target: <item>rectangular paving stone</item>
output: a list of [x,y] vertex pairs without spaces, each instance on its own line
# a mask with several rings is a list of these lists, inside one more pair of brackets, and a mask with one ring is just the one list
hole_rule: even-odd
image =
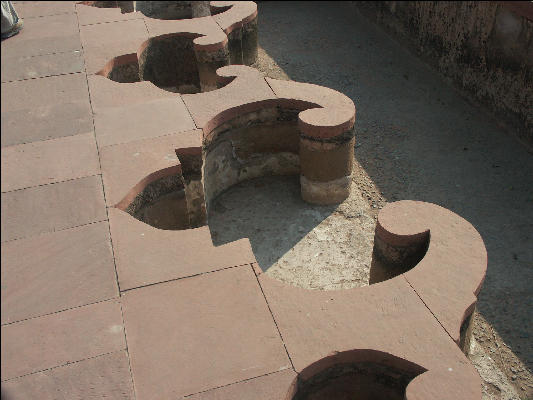
[[289,389],[296,378],[296,373],[291,369],[279,372],[237,383],[200,393],[186,398],[189,400],[225,400],[229,399],[250,400],[277,400],[288,399],[287,396]]
[[30,79],[58,75],[82,72],[84,68],[84,59],[80,50],[69,51],[69,52],[28,57],[28,56],[3,57],[1,64],[1,72],[2,82]]
[[76,6],[76,11],[78,15],[80,26],[127,20],[143,18],[143,14],[139,12],[122,13],[120,8],[100,8],[78,3]]
[[85,56],[87,73],[92,74],[96,73],[102,69],[110,60],[118,56],[127,54],[136,53],[144,42],[148,39],[148,33],[143,18],[133,20],[83,26],[79,28]]
[[128,214],[115,208],[109,208],[109,217],[117,271],[121,290],[129,289],[165,281],[249,263],[256,261],[248,239],[242,239],[218,247],[213,245],[208,226],[193,229],[181,230],[168,230],[158,229],[139,221]]
[[126,351],[122,350],[49,370],[2,382],[2,396],[9,400],[16,400],[37,399],[41,400],[72,399],[90,399],[105,398],[121,400],[129,400],[134,398],[131,376],[129,369],[128,357]]
[[100,175],[70,181],[9,192],[1,194],[1,230],[2,242],[82,225],[107,219],[101,179]]
[[[159,177],[181,174],[181,164],[174,150],[181,147],[202,147],[202,130],[194,130],[161,137],[135,141],[118,145],[103,147],[100,152],[102,168],[102,176],[106,198],[107,206],[115,206],[125,198],[135,188],[141,189],[146,183],[154,181]],[[133,198],[127,198],[129,203]]]
[[41,17],[65,13],[75,13],[75,2],[69,1],[29,1],[27,2],[20,2],[13,4],[18,16],[21,18]]
[[102,222],[42,235],[31,238],[2,243],[1,248],[2,255],[1,274],[1,323],[4,324],[105,300],[118,296],[117,284],[109,234],[108,222]]
[[176,398],[289,368],[290,364],[270,313],[254,274],[250,266],[245,266],[129,291],[123,295],[123,310],[134,383],[138,400],[159,398],[164,399]]
[[82,49],[79,32],[77,17],[75,13],[62,14],[33,18],[26,18],[24,21],[24,28],[16,35],[2,42],[2,64],[4,61],[4,57],[13,57],[32,56],[73,51]]
[[155,100],[146,103],[120,107],[102,109],[95,113],[94,120],[96,137],[100,147],[129,142],[136,140],[157,137],[196,129],[194,122],[180,97]]
[[95,139],[92,133],[83,134],[56,139],[6,147],[2,149],[1,158],[1,188],[2,192],[10,191],[34,186],[59,182],[98,174],[100,170],[98,156]]
[[1,331],[1,380],[9,379],[112,352],[125,349],[125,342],[119,301],[114,300],[103,302],[24,321],[2,326]]
[[1,127],[2,131],[1,140],[2,147],[6,146],[74,135],[93,131],[92,114],[89,99],[85,74],[79,73],[52,77],[5,83],[1,83],[1,95],[4,100],[1,104]]

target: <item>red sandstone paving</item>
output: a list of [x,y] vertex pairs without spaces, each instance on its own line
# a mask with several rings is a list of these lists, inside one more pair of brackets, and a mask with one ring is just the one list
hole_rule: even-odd
[[169,98],[179,98],[178,94],[161,89],[157,87],[152,83],[147,81],[132,83],[117,83],[100,75],[89,75],[88,80],[91,100],[91,104],[94,112],[97,113],[103,109],[111,107],[128,106],[136,104],[142,104],[154,100]]
[[188,397],[186,399],[195,400],[225,400],[229,399],[250,400],[278,400],[285,399],[291,385],[296,378],[296,373],[291,369],[289,369],[253,379],[223,387],[211,390]]
[[[216,73],[221,77],[221,81],[231,79],[236,76],[231,82],[222,88],[214,91],[203,93],[182,95],[183,100],[187,106],[198,127],[204,129],[204,132],[208,132],[214,127],[225,121],[229,120],[243,112],[243,108],[252,110],[256,110],[263,107],[253,105],[276,98],[260,72],[245,66],[232,65],[220,68]],[[231,111],[220,117],[221,112],[232,109]]]
[[130,142],[136,140],[157,137],[197,129],[180,97],[179,97],[151,101],[146,103],[127,106],[101,109],[95,112],[94,120],[96,137],[99,147]]
[[80,26],[80,35],[85,56],[87,73],[94,74],[103,68],[105,64],[115,57],[126,54],[137,53],[144,41],[148,39],[148,33],[143,19],[136,19],[134,20],[124,21],[84,26]]
[[56,139],[6,147],[2,149],[1,158],[1,188],[2,192],[40,185],[59,182],[72,179],[85,177],[98,174],[100,170],[96,142],[92,133],[83,134]]
[[1,194],[1,230],[2,242],[82,225],[107,219],[101,179],[99,175],[75,180],[9,192]]
[[1,276],[2,285],[1,298],[1,323],[4,324],[105,300],[118,296],[118,291],[109,234],[108,222],[103,222],[29,238],[2,243],[1,248],[2,255]]
[[2,382],[2,396],[9,400],[18,400],[37,399],[42,400],[69,399],[90,399],[103,398],[128,400],[134,398],[132,383],[127,352],[122,350],[109,354],[103,355],[67,365],[7,381]]
[[18,56],[10,57],[2,57],[1,68],[1,76],[2,82],[30,79],[58,75],[82,72],[84,68],[84,61],[81,51],[76,50],[71,52],[60,53],[29,57],[22,57]]
[[472,312],[472,307],[483,282],[487,266],[487,253],[482,238],[472,225],[461,217],[442,207],[414,201],[400,201],[388,205],[382,209],[378,217],[378,229],[389,237],[393,234],[399,235],[388,240],[393,246],[396,239],[405,241],[408,236],[429,230],[431,235],[430,245],[422,261],[415,267],[403,275],[455,342],[459,344],[460,328],[465,316]]
[[16,323],[2,326],[1,331],[1,362],[2,366],[1,375],[2,380],[13,378],[97,356],[126,348],[125,344],[120,305],[116,300],[111,300]]
[[289,368],[290,364],[273,320],[251,267],[249,265],[129,291],[123,295],[123,311],[134,382],[138,399],[157,398],[176,398]]
[[[288,285],[261,273],[259,280],[296,371],[305,379],[324,368],[340,362],[375,361],[375,356],[366,354],[365,349],[374,349],[415,363],[431,372],[421,375],[410,389],[413,396],[408,399],[481,399],[481,390],[479,376],[473,366],[447,334],[402,276],[366,287],[345,290],[329,291],[308,290]],[[356,350],[351,357],[344,358],[343,351]],[[312,364],[324,358],[316,367],[307,368]]]
[[[228,34],[236,28],[242,26],[242,23],[247,22],[257,16],[257,4],[254,2],[242,1],[244,2],[234,2],[234,5],[227,11],[214,15],[213,18],[222,29]],[[213,5],[222,7],[226,6],[225,2],[216,2],[216,1],[211,3]]]
[[93,124],[85,74],[81,73],[6,83],[1,83],[1,95],[4,100],[1,104],[1,127],[2,131],[1,140],[2,147],[19,144],[92,132]]
[[24,19],[28,18],[48,16],[57,14],[70,13],[75,13],[75,2],[69,1],[33,1],[29,2],[19,2],[13,5],[19,17]]
[[248,239],[243,239],[217,247],[213,245],[208,227],[175,231],[158,229],[139,221],[123,211],[110,207],[109,212],[111,233],[113,240],[114,253],[120,288],[124,290],[141,286],[189,276],[244,264],[254,262],[255,258]]
[[119,145],[104,147],[100,153],[105,194],[108,206],[115,206],[121,201],[120,209],[124,209],[132,202],[136,195],[142,191],[146,185],[162,177],[180,174],[181,169],[179,160],[174,150],[181,147],[197,147],[202,145],[202,133],[200,129],[152,139],[141,140]]
[[80,4],[76,4],[76,10],[79,20],[80,26],[112,22],[122,21],[134,19],[141,19],[145,16],[140,12],[122,13],[120,8],[101,8]]
[[48,54],[81,50],[81,45],[77,17],[75,13],[69,14],[61,14],[49,16],[33,18],[28,18],[24,20],[24,28],[16,35],[6,40],[2,41],[2,57],[11,57],[34,56]]

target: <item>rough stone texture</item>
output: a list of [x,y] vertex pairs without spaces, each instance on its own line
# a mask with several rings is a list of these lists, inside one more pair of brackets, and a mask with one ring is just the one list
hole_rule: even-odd
[[109,299],[118,295],[114,265],[109,237],[109,227],[107,221],[26,239],[12,241],[1,245],[2,261],[1,277],[2,281],[1,304],[2,324],[11,323],[17,321]]
[[440,2],[436,3],[416,2],[359,2],[357,6],[373,19],[393,32],[407,38],[420,54],[426,58],[470,96],[487,105],[502,118],[518,128],[517,134],[529,146],[533,148],[533,51],[531,40],[533,36],[533,6],[531,2]]
[[40,399],[44,400],[69,399],[84,399],[109,398],[120,400],[129,400],[135,397],[129,367],[129,361],[126,351],[118,351],[113,353],[107,354],[22,377],[2,382],[2,398],[8,400]]
[[59,182],[98,174],[100,170],[96,144],[92,133],[83,134],[56,139],[6,147],[2,149],[1,160],[1,188],[2,192],[10,191],[40,185]]
[[2,130],[1,141],[1,147],[91,132],[93,128],[85,74],[76,74],[66,75],[6,83],[1,84],[1,97],[8,101],[3,101],[1,107],[1,126]]
[[245,239],[217,247],[212,244],[208,226],[195,229],[173,231],[154,228],[117,209],[109,209],[111,233],[113,240],[115,259],[120,289],[124,290],[213,271],[244,264],[250,263],[255,261],[249,242]]
[[176,398],[290,368],[290,363],[254,273],[250,265],[221,271],[126,292],[123,296],[125,325],[128,339],[128,346],[138,400],[155,397],[166,398]]
[[16,6],[16,10],[19,17],[23,19],[68,13],[75,13],[75,2],[71,1],[34,1],[30,2],[18,1]]
[[120,304],[114,300],[103,302],[16,323],[2,326],[1,356],[2,368],[2,380],[9,379],[93,357],[126,348],[125,343]]
[[55,184],[40,186],[1,194],[2,211],[1,216],[1,230],[2,242],[82,225],[107,219],[101,179],[98,175]]

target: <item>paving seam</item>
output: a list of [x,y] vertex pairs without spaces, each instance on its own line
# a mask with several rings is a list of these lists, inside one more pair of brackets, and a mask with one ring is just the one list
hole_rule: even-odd
[[119,349],[121,350],[117,350],[109,352],[86,358],[79,360],[74,361],[48,368],[36,371],[26,374],[11,378],[6,379],[1,381],[3,383],[29,376],[63,367],[70,366],[70,365],[89,360],[112,354],[119,352],[124,351],[124,349]]
[[268,376],[284,372],[291,369],[287,368],[282,370],[271,372],[261,375],[249,378],[234,382],[228,384],[215,387],[198,392],[197,392],[183,396],[182,398],[187,398],[195,395],[204,393],[212,391],[218,389],[222,388],[227,387],[241,383]]
[[32,320],[43,317],[61,313],[67,311],[73,310],[84,307],[97,304],[102,303],[113,300],[119,300],[119,293],[115,297],[111,297],[106,299],[100,300],[93,302],[84,304],[63,309],[56,311],[38,315],[2,324],[1,326],[3,327],[12,325],[27,321]]
[[91,222],[79,225],[54,230],[50,231],[43,232],[27,236],[24,236],[4,241],[1,242],[1,244],[8,243],[19,240],[27,239],[43,235],[45,235],[63,231],[76,228],[94,224],[99,223],[106,221],[108,221],[107,217],[106,219]]
[[[30,186],[22,188],[5,191],[1,191],[2,194],[6,193],[10,193],[28,189],[53,185],[72,181],[82,179],[103,175],[101,173],[97,173],[97,174],[88,175],[79,177],[71,178],[64,180],[61,181],[42,184]],[[10,147],[12,146],[7,146]]]
[[[86,70],[87,64],[83,44],[81,40],[81,32],[79,20],[79,17],[76,9],[76,17],[78,25],[78,32],[82,49],[82,54],[84,61],[84,69],[86,80],[87,90],[91,112],[91,116],[93,128],[93,139],[94,137],[97,152],[100,171],[102,171],[102,166],[100,153],[100,149],[96,135],[94,115],[94,112],[88,79],[87,68]],[[109,220],[109,211],[108,211],[106,195],[102,175],[101,177],[101,189],[103,193],[106,213],[109,238],[115,274],[115,279],[117,286],[119,297],[121,296],[120,283],[118,277],[115,255]],[[124,331],[125,349],[128,361],[129,374],[132,384],[133,397],[136,398],[136,394],[135,390],[128,345],[126,334],[126,327],[124,322],[124,318],[122,304],[119,300],[123,331]]]
[[[16,80],[3,81],[0,83],[10,83],[27,81],[45,78],[61,76],[79,74],[77,73],[81,73],[84,71],[78,71],[76,72],[71,72],[55,74],[47,75],[31,78],[20,79]],[[65,54],[69,52],[64,52],[66,53],[62,53],[60,54]],[[73,53],[77,51],[72,51],[72,53]]]
[[121,295],[129,291],[143,288],[157,285],[166,283],[200,276],[230,269],[235,268],[242,267],[251,264],[249,263],[243,263],[245,264],[236,265],[225,267],[221,267],[217,269],[186,276],[175,278],[170,279],[158,282],[151,283],[144,285],[138,286],[131,288],[125,289],[121,291]]
[[[253,264],[250,264],[252,271],[256,277],[257,282],[262,293],[269,311],[272,317],[272,319],[275,325],[288,357],[291,364],[293,370],[296,372],[292,359],[289,353],[286,345],[273,313],[267,299],[260,282],[257,274],[255,271]],[[259,268],[259,264],[257,264]]]

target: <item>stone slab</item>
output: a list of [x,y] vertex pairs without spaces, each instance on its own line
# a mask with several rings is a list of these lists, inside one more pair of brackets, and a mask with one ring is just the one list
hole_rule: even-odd
[[101,24],[82,26],[80,28],[80,35],[83,46],[87,73],[92,74],[96,73],[102,69],[108,61],[118,56],[137,52],[144,41],[148,40],[148,33],[143,19],[131,20]]
[[2,42],[2,62],[4,62],[4,57],[16,57],[33,56],[56,53],[69,52],[82,49],[80,39],[77,17],[75,13],[62,14],[33,18],[28,18],[24,20],[24,28],[16,35]]
[[92,113],[90,106],[85,74],[79,73],[52,77],[5,83],[1,83],[1,95],[4,100],[1,104],[1,127],[2,131],[1,140],[2,147],[6,146],[74,135],[93,131]]
[[83,72],[84,68],[84,60],[81,51],[76,50],[67,52],[28,57],[2,57],[1,72],[2,82],[30,79],[52,76]]
[[272,101],[276,98],[274,94],[264,79],[261,73],[255,69],[243,66],[232,65],[217,69],[217,74],[220,78],[220,82],[228,83],[220,89],[204,93],[181,95],[184,101],[198,127],[204,130],[205,135],[214,128],[222,123],[248,111],[254,111],[264,107],[265,102]]
[[1,351],[1,380],[9,379],[116,351],[126,348],[125,343],[120,304],[115,300],[103,302],[24,321],[2,326]]
[[1,188],[2,192],[10,191],[40,185],[55,183],[72,179],[85,177],[98,174],[100,170],[98,155],[95,139],[92,133],[83,134],[56,139],[6,147],[2,149],[1,158]]
[[[464,400],[481,398],[481,382],[476,370],[426,307],[402,275],[370,286],[346,290],[328,291],[308,290],[288,285],[273,279],[265,274],[259,274],[259,280],[296,371],[304,381],[326,368],[342,362],[370,361],[396,367],[407,361],[430,372],[419,375],[408,387],[406,399]],[[442,385],[449,385],[448,390],[442,390]]]
[[78,3],[76,6],[76,11],[78,15],[80,26],[122,21],[134,19],[141,19],[145,16],[140,12],[122,13],[120,8],[100,8]]
[[123,309],[134,382],[138,400],[157,398],[176,398],[289,368],[290,364],[275,325],[250,265],[226,270],[129,291],[123,295]]
[[32,1],[30,2],[18,2],[14,7],[19,17],[24,19],[36,17],[40,17],[53,15],[67,13],[75,13],[75,2],[69,1]]
[[100,148],[111,145],[130,142],[136,140],[157,137],[196,129],[194,122],[180,97],[176,97],[158,100],[127,106],[102,109],[96,112],[94,118],[96,137]]
[[111,107],[117,107],[138,104],[142,104],[154,100],[169,98],[177,98],[178,94],[164,90],[157,87],[149,81],[145,81],[133,83],[117,83],[107,78],[100,75],[90,75],[88,78],[89,89],[91,98],[91,104],[94,112],[98,112],[103,109]]
[[118,293],[114,264],[111,247],[108,223],[104,221],[99,223],[5,243],[1,245],[2,256],[1,275],[2,286],[1,295],[1,323],[5,324],[117,297]]
[[100,356],[49,370],[2,382],[2,398],[8,400],[19,400],[34,399],[45,400],[68,399],[88,399],[107,398],[121,400],[129,400],[134,398],[132,383],[129,367],[127,352],[123,350]]
[[73,227],[107,219],[101,179],[99,175],[65,182],[25,189],[1,194],[1,230],[2,242]]
[[287,388],[289,388],[298,375],[291,369],[290,369],[256,378],[200,393],[186,398],[192,400],[225,400],[229,399],[250,400],[280,400],[285,399],[288,392]]
[[217,247],[213,245],[208,227],[175,231],[158,229],[137,220],[125,212],[114,208],[109,208],[110,225],[120,289],[124,290],[156,283],[250,263],[256,261],[248,239],[243,239]]
[[162,177],[180,174],[181,170],[180,162],[174,150],[181,147],[201,147],[202,135],[201,130],[194,130],[152,139],[141,140],[119,145],[103,147],[101,151],[102,175],[106,199],[108,206],[117,206],[124,211],[138,193],[142,191],[146,185]]

